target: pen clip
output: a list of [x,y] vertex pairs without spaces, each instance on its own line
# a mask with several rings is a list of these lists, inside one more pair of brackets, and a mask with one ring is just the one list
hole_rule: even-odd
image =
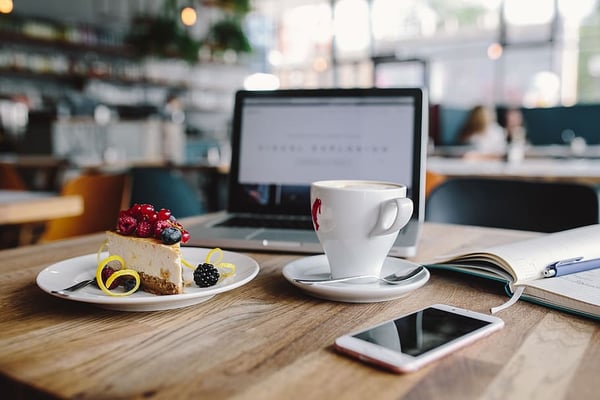
[[557,261],[547,266],[549,267],[546,268],[555,268],[557,267],[575,263],[582,260],[584,257],[579,256],[581,257],[577,257],[561,260]]

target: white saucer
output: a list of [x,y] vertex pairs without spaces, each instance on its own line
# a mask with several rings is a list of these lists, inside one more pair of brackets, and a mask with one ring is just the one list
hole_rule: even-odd
[[[363,303],[387,301],[402,297],[422,286],[429,280],[430,274],[426,269],[414,277],[400,284],[394,285],[381,282],[362,283],[303,284],[295,281],[298,279],[326,279],[330,277],[329,265],[325,254],[321,255],[305,257],[294,261],[286,265],[283,269],[283,275],[289,282],[313,296],[322,299],[355,303]],[[388,257],[385,261],[382,269],[381,276],[385,276],[395,272],[408,272],[419,265],[403,259]]]

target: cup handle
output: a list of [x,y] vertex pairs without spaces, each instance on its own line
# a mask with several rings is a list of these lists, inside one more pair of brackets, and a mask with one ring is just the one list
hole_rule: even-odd
[[[378,236],[393,233],[399,230],[405,226],[411,217],[413,212],[413,203],[411,199],[407,198],[396,198],[386,201],[380,205],[378,220],[375,226],[370,233],[369,236]],[[391,226],[387,227],[383,226],[384,216],[390,212],[390,208],[396,208],[392,212],[395,211],[396,215],[395,219]]]

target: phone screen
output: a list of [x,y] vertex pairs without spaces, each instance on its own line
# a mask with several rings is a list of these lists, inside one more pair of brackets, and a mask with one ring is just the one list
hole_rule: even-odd
[[443,345],[457,338],[490,324],[491,322],[473,318],[435,308],[427,308],[425,309],[353,335],[356,338],[416,357],[428,351]]

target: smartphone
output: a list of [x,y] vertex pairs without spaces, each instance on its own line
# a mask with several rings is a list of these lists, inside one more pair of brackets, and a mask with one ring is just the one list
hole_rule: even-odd
[[502,328],[505,324],[500,318],[448,305],[436,304],[417,311],[380,324],[362,331],[339,337],[335,342],[335,348],[339,351],[365,362],[377,365],[397,373],[404,373],[414,371],[429,363],[442,357],[453,351],[488,335]]

